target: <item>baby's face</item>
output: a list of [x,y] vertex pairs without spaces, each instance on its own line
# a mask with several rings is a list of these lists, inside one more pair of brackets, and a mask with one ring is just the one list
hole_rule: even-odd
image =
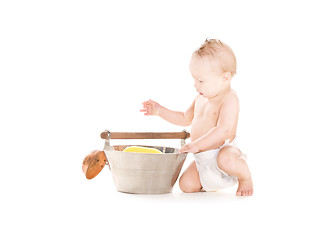
[[211,58],[207,57],[200,57],[196,55],[193,55],[190,62],[190,70],[193,77],[195,81],[194,85],[197,92],[206,98],[212,98],[216,96],[224,89],[226,85],[226,81],[223,80],[222,74],[219,70],[216,65]]

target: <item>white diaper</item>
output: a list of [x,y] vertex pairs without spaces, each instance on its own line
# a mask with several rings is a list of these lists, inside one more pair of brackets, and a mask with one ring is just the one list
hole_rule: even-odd
[[[230,143],[228,138],[225,142],[220,148],[202,152],[194,154],[196,165],[199,173],[200,181],[202,186],[205,191],[215,191],[235,185],[238,181],[236,176],[230,176],[219,168],[217,164],[217,159],[220,149],[224,147],[230,146],[234,147],[238,149],[238,148],[235,142],[236,138]],[[246,160],[246,155],[243,154],[239,157]]]

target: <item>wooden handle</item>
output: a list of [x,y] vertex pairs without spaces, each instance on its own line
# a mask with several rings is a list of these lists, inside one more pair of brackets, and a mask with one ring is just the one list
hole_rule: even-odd
[[111,132],[105,131],[100,134],[101,138],[104,139],[155,139],[185,139],[190,137],[190,133],[186,132]]

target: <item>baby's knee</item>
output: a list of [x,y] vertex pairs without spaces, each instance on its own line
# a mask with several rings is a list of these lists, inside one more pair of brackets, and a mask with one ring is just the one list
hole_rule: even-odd
[[179,186],[182,191],[186,193],[188,193],[199,192],[201,189],[201,184],[200,186],[197,184],[189,177],[182,175],[179,180]]
[[217,164],[220,169],[224,171],[226,169],[230,169],[234,167],[235,163],[236,154],[228,149],[224,149],[224,148],[220,150],[217,160]]

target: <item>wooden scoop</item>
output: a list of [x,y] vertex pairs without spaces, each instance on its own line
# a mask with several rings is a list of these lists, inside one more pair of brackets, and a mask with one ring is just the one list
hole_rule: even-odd
[[94,150],[84,158],[82,166],[82,169],[87,179],[91,179],[98,175],[104,167],[106,165],[107,159],[105,154],[104,151],[96,150]]

